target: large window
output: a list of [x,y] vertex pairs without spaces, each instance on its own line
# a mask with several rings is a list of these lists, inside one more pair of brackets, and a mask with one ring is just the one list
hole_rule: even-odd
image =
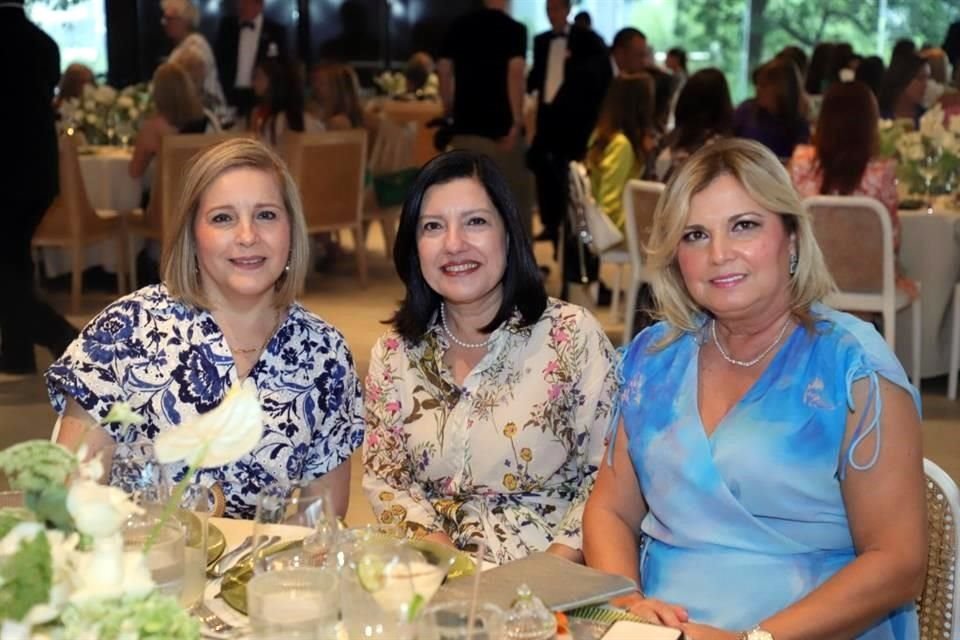
[[[823,41],[847,41],[861,55],[880,55],[886,62],[895,40],[911,37],[918,44],[941,45],[949,23],[960,18],[960,6],[952,0],[619,0],[574,0],[571,15],[584,9],[591,14],[595,30],[609,43],[618,29],[624,26],[633,26],[643,31],[661,56],[673,46],[682,46],[688,51],[691,70],[714,65],[726,72],[736,98],[741,99],[753,92],[748,83],[751,70],[787,45],[799,45],[809,54],[816,43]],[[514,0],[512,14],[527,25],[531,36],[548,28],[544,0]]]
[[61,64],[63,68],[74,62],[82,63],[92,68],[95,74],[105,75],[107,71],[106,26],[104,7],[104,0],[26,0],[26,11],[31,20],[51,36],[58,43],[60,50]]

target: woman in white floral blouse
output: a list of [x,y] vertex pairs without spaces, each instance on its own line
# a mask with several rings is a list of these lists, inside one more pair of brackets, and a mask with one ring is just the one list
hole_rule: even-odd
[[501,563],[544,549],[580,562],[582,510],[603,454],[605,434],[616,389],[615,352],[596,319],[584,309],[547,297],[530,245],[505,180],[488,157],[461,149],[437,157],[421,170],[404,204],[394,256],[395,266],[406,287],[406,297],[392,320],[393,328],[373,348],[365,396],[367,423],[364,487],[380,523],[401,526],[407,535],[423,537],[472,551],[485,539],[488,560]]

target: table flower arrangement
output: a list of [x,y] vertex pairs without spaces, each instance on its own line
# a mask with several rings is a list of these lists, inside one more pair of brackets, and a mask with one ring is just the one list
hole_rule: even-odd
[[[95,457],[88,460],[85,446],[75,452],[42,439],[16,444],[0,452],[0,468],[8,477],[11,487],[24,493],[25,508],[0,508],[0,640],[191,640],[199,638],[199,626],[172,596],[159,593],[145,561],[152,537],[143,550],[124,550],[123,529],[127,518],[142,511],[123,490],[97,483],[104,474],[103,464]],[[169,518],[198,468],[229,463],[251,451],[262,435],[263,415],[252,383],[234,386],[217,408],[199,417],[196,422],[163,432],[155,441],[156,458],[163,464],[184,460],[190,468],[175,488],[163,516]],[[114,407],[104,422],[129,425],[143,420],[122,403]]]
[[439,82],[436,73],[431,73],[428,77],[424,87],[412,93],[408,91],[406,78],[402,72],[395,72],[385,71],[374,78],[374,82],[381,91],[390,98],[399,99],[414,99],[418,100],[429,99],[437,99],[439,95]]
[[108,85],[94,86],[86,84],[82,98],[71,98],[64,101],[60,108],[61,127],[69,133],[82,133],[88,144],[110,144],[120,140],[127,142],[135,136],[150,102],[150,86],[144,83],[129,86],[119,91]]
[[882,120],[880,124],[880,155],[898,158],[898,179],[907,185],[911,193],[922,194],[951,194],[960,186],[960,118],[952,118],[946,125],[944,110],[938,103],[921,117],[918,131],[910,130],[903,121]]

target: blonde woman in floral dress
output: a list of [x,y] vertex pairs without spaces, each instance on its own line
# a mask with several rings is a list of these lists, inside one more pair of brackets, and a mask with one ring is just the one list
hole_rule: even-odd
[[547,297],[526,235],[505,180],[488,157],[461,149],[434,158],[419,174],[404,205],[394,257],[396,268],[406,287],[406,297],[392,320],[393,328],[374,346],[366,387],[365,489],[380,523],[399,526],[408,536],[422,537],[470,551],[486,541],[486,560],[501,563],[544,550],[581,562],[581,522],[583,508],[601,460],[616,384],[614,351],[596,319],[580,307]]

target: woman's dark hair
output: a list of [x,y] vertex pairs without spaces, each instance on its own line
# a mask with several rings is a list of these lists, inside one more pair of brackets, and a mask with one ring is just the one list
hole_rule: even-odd
[[823,91],[828,72],[832,62],[833,54],[834,44],[829,42],[820,42],[813,50],[809,65],[806,72],[805,87],[805,91],[811,95],[820,95]]
[[858,66],[856,70],[855,77],[856,81],[862,82],[870,88],[875,97],[879,97],[880,89],[885,71],[885,67],[882,59],[878,56],[870,56],[863,59]]
[[824,97],[816,127],[814,142],[822,178],[821,193],[848,195],[854,192],[860,183],[871,157],[876,153],[879,144],[878,123],[879,116],[875,99],[869,87],[860,81],[836,83],[830,87]]
[[910,38],[902,38],[897,40],[892,50],[891,55],[890,66],[892,67],[895,61],[896,61],[900,58],[910,58],[917,55],[917,48],[915,42]]
[[295,69],[292,65],[275,58],[267,58],[256,64],[267,76],[269,83],[267,94],[264,98],[269,113],[264,122],[264,127],[267,133],[271,144],[277,144],[275,125],[277,114],[284,113],[288,129],[300,132],[304,131],[304,99],[301,82]]
[[799,47],[794,45],[790,45],[785,47],[777,54],[776,58],[785,58],[794,62],[801,75],[805,75],[807,71],[808,61],[807,54]]
[[902,55],[893,57],[891,64],[884,74],[878,97],[880,112],[886,116],[892,116],[897,106],[897,102],[907,87],[927,63],[925,59],[915,54],[910,55]]
[[792,124],[801,118],[800,113],[800,103],[801,89],[798,69],[791,60],[774,58],[755,71],[754,78],[759,96],[761,87],[772,89],[775,93],[776,111],[775,115],[784,122]]
[[678,97],[675,110],[675,140],[671,146],[691,151],[695,151],[714,135],[731,135],[733,126],[733,109],[728,84],[723,72],[715,68],[707,68],[696,72],[687,80]]
[[409,190],[403,205],[393,254],[396,271],[406,288],[405,298],[390,321],[398,333],[410,343],[417,343],[422,339],[442,300],[440,295],[429,286],[423,275],[418,253],[418,224],[426,193],[432,187],[461,179],[475,179],[480,183],[503,222],[507,238],[507,250],[505,270],[502,281],[502,303],[493,320],[480,330],[490,334],[517,310],[521,314],[520,326],[528,326],[538,321],[546,307],[547,296],[528,234],[521,221],[513,196],[503,175],[490,158],[472,150],[458,149],[441,154],[430,161],[420,170]]
[[617,133],[621,133],[629,140],[639,166],[646,166],[646,153],[644,147],[644,138],[653,127],[654,119],[654,79],[646,72],[636,74],[622,74],[612,80],[607,91],[596,123],[594,141],[587,152],[598,165],[605,149]]
[[829,61],[824,89],[825,92],[832,84],[840,81],[840,75],[841,71],[847,68],[856,59],[856,54],[851,44],[844,42],[834,43]]

